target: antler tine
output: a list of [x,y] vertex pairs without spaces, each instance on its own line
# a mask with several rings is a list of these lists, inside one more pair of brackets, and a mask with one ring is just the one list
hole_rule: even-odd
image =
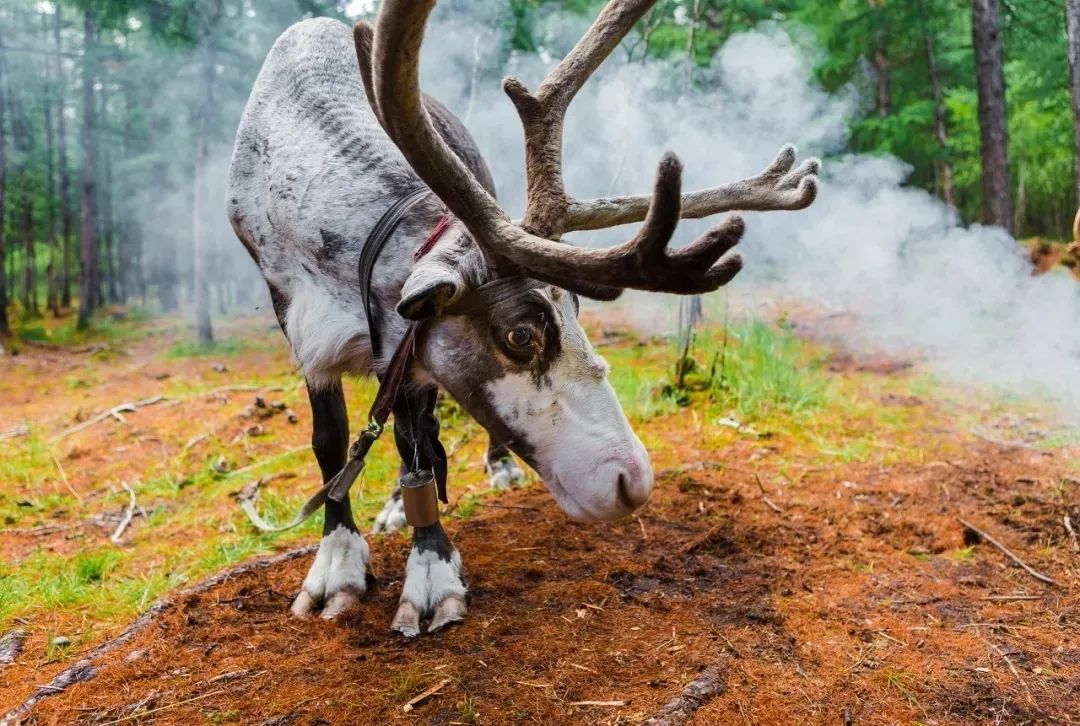
[[[418,83],[418,61],[424,26],[436,0],[383,0],[374,36],[366,82],[372,89],[370,97],[384,128],[415,171],[470,232],[484,253],[533,277],[567,289],[600,289],[612,294],[614,287],[689,294],[711,291],[730,280],[742,264],[737,257],[721,259],[742,235],[743,223],[738,217],[730,218],[684,249],[673,251],[666,247],[681,215],[681,166],[674,155],[666,155],[660,164],[653,196],[637,218],[646,221],[636,237],[618,246],[600,249],[581,249],[531,233],[512,223],[491,195],[487,193],[439,135],[423,105]],[[564,107],[619,38],[650,3],[640,0],[613,0],[587,35],[591,40],[551,75],[556,79],[533,98],[538,104],[549,98]],[[365,27],[357,30],[361,67],[368,41]],[[771,175],[784,174],[792,163],[771,168]],[[778,188],[791,184],[790,174],[775,182]],[[554,172],[562,160],[556,155]]]
[[[731,183],[684,194],[682,198],[682,218],[701,218],[729,211],[756,211],[799,210],[807,207],[815,200],[817,192],[817,175],[820,170],[820,161],[813,158],[806,160],[792,172],[796,156],[796,148],[789,144],[782,148],[770,166],[754,177]],[[569,202],[563,227],[564,232],[607,228],[623,224],[638,222],[645,218],[651,201],[646,195],[576,201]]]
[[[417,174],[477,238],[484,252],[498,254],[497,244],[491,244],[490,228],[500,221],[507,221],[506,215],[495,200],[480,184],[436,131],[423,103],[419,87],[419,56],[426,21],[436,0],[384,0],[380,8],[370,53],[370,81],[365,77],[365,85],[370,85],[370,102],[384,129],[401,151]],[[361,25],[354,31],[358,52],[363,52],[369,31]],[[361,69],[365,61],[361,56]]]
[[562,174],[562,142],[565,113],[572,99],[592,74],[656,0],[612,0],[605,7],[584,35],[569,53],[551,72],[533,95],[517,77],[507,77],[503,83],[504,90],[515,105],[524,128],[526,151],[527,185],[527,209],[522,225],[526,230],[544,237],[556,238],[561,234],[567,210],[571,203],[565,192]]

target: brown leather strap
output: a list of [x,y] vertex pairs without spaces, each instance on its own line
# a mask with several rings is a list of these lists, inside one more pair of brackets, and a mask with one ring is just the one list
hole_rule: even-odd
[[405,376],[414,358],[416,337],[420,323],[415,321],[410,323],[402,339],[399,343],[380,382],[380,387],[369,411],[369,420],[377,422],[381,429],[389,417]]
[[342,502],[364,466],[364,460],[371,446],[380,435],[396,400],[407,371],[414,359],[416,335],[420,322],[411,322],[408,327],[405,334],[399,343],[381,380],[378,391],[369,411],[369,424],[350,448],[350,457],[344,468],[327,484],[327,497],[336,502]]
[[381,434],[415,354],[415,345],[419,322],[411,322],[397,347],[383,376],[375,399],[369,411],[369,423],[349,449],[349,459],[341,470],[305,503],[298,514],[287,524],[280,526],[271,525],[260,517],[249,499],[241,499],[241,506],[255,527],[262,531],[273,532],[283,531],[299,525],[322,507],[328,498],[338,503],[343,501],[352,485],[364,468],[366,456],[374,442]]

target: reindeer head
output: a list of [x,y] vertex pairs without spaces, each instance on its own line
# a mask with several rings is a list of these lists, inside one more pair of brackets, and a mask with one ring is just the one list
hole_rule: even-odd
[[[815,199],[818,162],[811,159],[794,170],[795,150],[787,145],[767,169],[754,178],[682,195],[680,163],[670,152],[660,162],[652,195],[578,201],[566,195],[561,172],[563,118],[576,92],[656,0],[611,0],[575,47],[532,94],[514,77],[502,83],[524,126],[527,171],[527,206],[524,219],[513,222],[440,136],[425,106],[418,82],[418,62],[425,24],[436,0],[383,0],[375,28],[360,22],[353,31],[368,101],[382,126],[415,171],[458,220],[447,241],[415,268],[403,289],[398,311],[407,318],[429,320],[419,355],[424,368],[482,424],[536,469],[562,508],[573,518],[610,520],[627,515],[648,499],[653,477],[646,451],[631,429],[606,377],[608,365],[594,352],[577,319],[578,295],[611,301],[626,288],[682,294],[708,293],[729,282],[742,266],[738,255],[726,255],[743,235],[743,220],[733,215],[684,248],[667,248],[680,217],[698,218],[734,210],[792,210],[806,207]],[[626,243],[603,249],[581,249],[558,241],[563,234],[644,221],[640,231]]]

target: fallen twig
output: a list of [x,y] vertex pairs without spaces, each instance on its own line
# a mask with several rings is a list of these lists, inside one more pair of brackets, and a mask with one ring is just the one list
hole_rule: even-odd
[[410,700],[403,707],[403,711],[407,713],[413,711],[416,705],[439,692],[443,688],[451,682],[451,678],[446,678],[435,685],[427,689]]
[[68,524],[62,525],[47,524],[26,528],[4,528],[0,529],[0,533],[5,534],[9,534],[33,536],[43,536],[70,529],[75,525]]
[[1028,443],[1021,441],[1011,441],[999,439],[980,431],[977,427],[972,427],[970,431],[975,437],[992,444],[1007,448],[1021,448],[1041,453],[1045,453],[1043,449]]
[[122,485],[129,495],[129,504],[125,511],[124,515],[110,539],[114,544],[120,544],[122,540],[122,535],[133,519],[137,506],[136,497],[134,492],[125,481]]
[[53,441],[58,440],[91,427],[109,418],[114,418],[122,423],[127,423],[122,414],[133,412],[140,408],[150,406],[165,400],[165,396],[156,396],[133,402],[123,403],[106,410],[88,420],[66,430],[57,436]]
[[706,668],[679,694],[666,703],[655,715],[642,723],[652,726],[675,726],[688,722],[696,711],[725,691],[727,664],[722,661]]
[[633,517],[637,522],[639,526],[642,535],[642,539],[647,542],[649,538],[644,524],[644,523],[640,517],[635,514]]
[[1023,595],[1017,594],[1015,595],[988,595],[983,597],[982,600],[1007,602],[1012,601],[1031,601],[1043,599],[1038,595]]
[[[984,531],[979,529],[961,518],[957,518],[960,523],[971,533],[988,542],[994,546],[1016,563],[1032,576],[1042,582],[1057,586],[1057,582],[1050,577],[1039,572],[1030,566],[1019,557],[990,535]],[[965,536],[966,541],[970,538]]]
[[984,639],[991,648],[1002,658],[1013,675],[1020,683],[1024,687],[1029,703],[1035,704],[1034,698],[1027,683],[1006,652],[1002,650],[999,646],[988,639]]
[[186,442],[182,448],[185,452],[190,449],[197,444],[209,437],[210,433],[202,433],[204,434],[197,435],[193,437]]
[[754,477],[762,496],[761,497],[765,504],[776,513],[783,514],[783,509],[777,505],[768,497],[759,475],[755,471]]
[[273,457],[254,462],[248,465],[226,473],[226,477],[232,477],[259,468],[294,454],[310,449],[310,444],[291,448]]
[[0,440],[25,436],[29,435],[29,428],[26,424],[22,424],[0,431]]
[[1080,541],[1074,528],[1070,517],[1068,513],[1064,514],[1063,522],[1064,526],[1072,541],[1074,551],[1080,552]]
[[15,628],[0,636],[0,666],[13,663],[19,656],[23,649],[25,642],[29,635],[27,630],[20,628]]
[[76,491],[70,482],[63,467],[54,453],[52,459],[60,475],[61,479],[65,486],[69,491],[77,500],[81,504],[83,500],[82,496]]
[[149,715],[207,698],[225,693],[229,689],[220,689],[190,698],[145,711],[131,714],[111,721],[106,722],[101,726],[107,726],[120,723],[134,719],[140,719]]
[[477,502],[475,506],[482,507],[491,508],[510,509],[532,511],[540,511],[539,508],[530,506],[488,503],[481,503]]
[[587,700],[585,701],[577,701],[568,703],[569,706],[600,706],[619,707],[624,706],[628,703],[622,700],[600,701]]

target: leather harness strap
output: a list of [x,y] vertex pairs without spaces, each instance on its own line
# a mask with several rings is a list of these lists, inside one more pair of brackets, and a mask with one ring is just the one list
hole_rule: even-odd
[[364,468],[366,455],[374,442],[381,435],[414,354],[415,339],[419,323],[414,322],[409,325],[402,341],[398,346],[382,378],[378,392],[369,412],[369,423],[350,448],[348,461],[342,469],[304,504],[293,520],[283,525],[277,526],[267,523],[257,512],[250,496],[240,498],[241,506],[256,528],[268,532],[278,532],[290,529],[302,523],[325,504],[328,499],[338,502],[344,501],[351,486]]
[[377,318],[378,312],[371,300],[371,287],[375,265],[383,249],[397,227],[412,208],[421,198],[432,192],[425,186],[419,186],[407,192],[393,203],[383,214],[369,233],[361,251],[358,268],[358,277],[362,302],[368,326],[373,363],[378,360],[382,353],[381,336]]
[[[304,504],[292,521],[280,526],[271,525],[260,516],[254,506],[251,495],[240,497],[240,504],[256,528],[270,533],[291,529],[306,520],[329,500],[337,502],[344,501],[350,488],[365,466],[365,459],[373,443],[379,438],[401,392],[402,384],[414,359],[416,338],[421,323],[413,321],[409,324],[402,339],[398,344],[383,374],[379,376],[380,386],[368,414],[368,424],[350,448],[348,461],[342,469]],[[381,344],[376,310],[370,301],[371,285],[375,262],[391,235],[415,203],[431,190],[419,186],[400,198],[381,216],[365,241],[359,261],[359,280],[371,344],[373,361],[379,358]],[[445,459],[436,466],[436,475],[441,474],[442,481],[437,483],[429,471],[425,487],[413,487],[409,493],[410,508],[415,495],[434,498],[436,489],[445,502]],[[424,244],[414,255],[415,260],[430,250],[450,222],[445,214]],[[430,450],[442,453],[442,448],[437,439],[427,443]],[[425,522],[430,516],[430,507],[422,506]]]

